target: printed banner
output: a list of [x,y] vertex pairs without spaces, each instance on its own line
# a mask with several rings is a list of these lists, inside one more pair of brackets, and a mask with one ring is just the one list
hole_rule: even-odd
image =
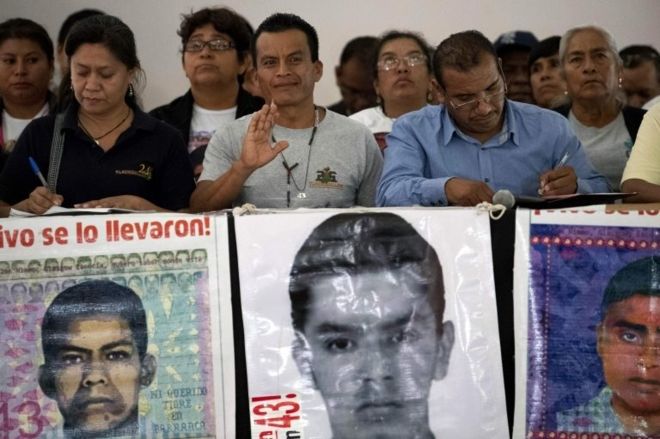
[[583,209],[551,212],[519,210],[517,218],[515,294],[518,374],[515,437],[540,438],[578,438],[601,439],[639,437],[660,437],[660,284],[660,218],[658,211],[595,211]]
[[267,213],[237,217],[235,221],[253,438],[400,438],[404,437],[507,438],[508,434],[497,323],[488,215],[469,209],[364,209]]
[[230,299],[226,218],[171,214],[128,215],[11,219],[0,222],[0,357],[0,437],[10,439],[65,437],[165,437],[170,438],[233,437],[235,411],[233,353],[230,314],[219,316],[222,303],[228,311]]

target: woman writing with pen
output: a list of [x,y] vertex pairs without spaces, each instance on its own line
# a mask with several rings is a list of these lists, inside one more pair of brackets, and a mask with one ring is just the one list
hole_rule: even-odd
[[[0,216],[7,216],[11,208],[40,215],[54,205],[69,207],[112,207],[139,210],[185,210],[194,185],[193,174],[181,136],[176,130],[142,112],[137,105],[133,86],[142,76],[132,31],[118,18],[110,16],[94,16],[77,23],[68,36],[65,49],[70,61],[70,77],[73,96],[64,112],[60,128],[54,115],[32,122],[19,139],[0,178]],[[61,159],[57,159],[57,139],[62,136]],[[45,186],[38,176],[39,170],[49,178]],[[30,158],[36,162],[32,168]]]

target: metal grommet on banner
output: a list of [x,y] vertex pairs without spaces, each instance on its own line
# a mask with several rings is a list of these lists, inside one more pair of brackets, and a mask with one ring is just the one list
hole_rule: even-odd
[[494,204],[487,202],[482,202],[476,205],[477,210],[484,212],[488,212],[491,219],[495,220],[499,220],[503,216],[507,209],[506,205],[500,204]]

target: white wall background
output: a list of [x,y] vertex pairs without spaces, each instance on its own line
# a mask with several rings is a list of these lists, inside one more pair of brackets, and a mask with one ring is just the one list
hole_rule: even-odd
[[[404,29],[422,32],[433,46],[452,33],[468,29],[478,29],[492,40],[503,32],[516,29],[532,30],[539,38],[562,33],[570,27],[587,23],[603,26],[611,32],[620,47],[635,43],[648,44],[660,49],[660,0],[325,0],[226,0],[222,5],[231,7],[248,19],[255,29],[264,18],[275,12],[291,12],[299,15],[316,27],[320,41],[320,57],[325,65],[324,75],[316,90],[316,102],[324,106],[340,98],[335,83],[334,72],[343,44],[354,36],[369,34],[377,35],[388,29]],[[42,24],[55,40],[61,23],[72,12],[85,7],[97,8],[119,17],[131,27],[135,34],[140,58],[147,77],[147,84],[143,94],[144,107],[148,110],[166,102],[186,91],[189,85],[180,65],[179,41],[176,31],[180,23],[180,14],[219,3],[196,0],[2,0],[0,6],[0,21],[13,17],[29,18]]]

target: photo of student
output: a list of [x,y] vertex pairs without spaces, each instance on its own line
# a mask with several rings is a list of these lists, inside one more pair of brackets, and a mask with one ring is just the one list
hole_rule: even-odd
[[557,426],[560,431],[620,434],[631,434],[644,437],[657,437],[660,433],[660,258],[660,257],[651,256],[628,263],[614,274],[605,288],[601,306],[601,320],[596,329],[597,351],[601,361],[605,385],[595,397],[583,404],[557,413]]
[[39,369],[39,385],[46,396],[55,400],[64,421],[63,430],[66,437],[78,438],[132,436],[139,433],[138,402],[140,391],[150,385],[155,375],[157,366],[156,359],[147,352],[147,327],[145,311],[141,300],[134,291],[109,281],[94,280],[80,283],[61,292],[49,306],[44,315],[41,334],[44,362]]
[[[344,212],[336,210],[304,215],[286,212],[236,218],[236,235],[249,397],[257,401],[269,395],[281,395],[280,400],[252,404],[251,421],[253,436],[268,431],[268,423],[286,415],[289,426],[278,431],[281,438],[289,431],[298,431],[307,439],[336,438],[421,438],[444,437],[459,439],[508,437],[508,430],[494,296],[487,240],[482,239],[488,228],[487,218],[476,218],[472,212],[458,211],[446,215],[420,210],[407,209],[394,211]],[[268,410],[264,405],[286,407],[294,411]]]
[[297,253],[291,272],[290,293],[293,323],[296,333],[293,349],[294,358],[299,369],[322,395],[326,405],[334,438],[408,437],[421,438],[432,437],[428,417],[428,397],[432,381],[443,379],[446,375],[454,339],[454,328],[451,321],[443,321],[445,293],[441,266],[436,252],[420,234],[401,217],[391,213],[341,214],[332,217],[316,227]]

